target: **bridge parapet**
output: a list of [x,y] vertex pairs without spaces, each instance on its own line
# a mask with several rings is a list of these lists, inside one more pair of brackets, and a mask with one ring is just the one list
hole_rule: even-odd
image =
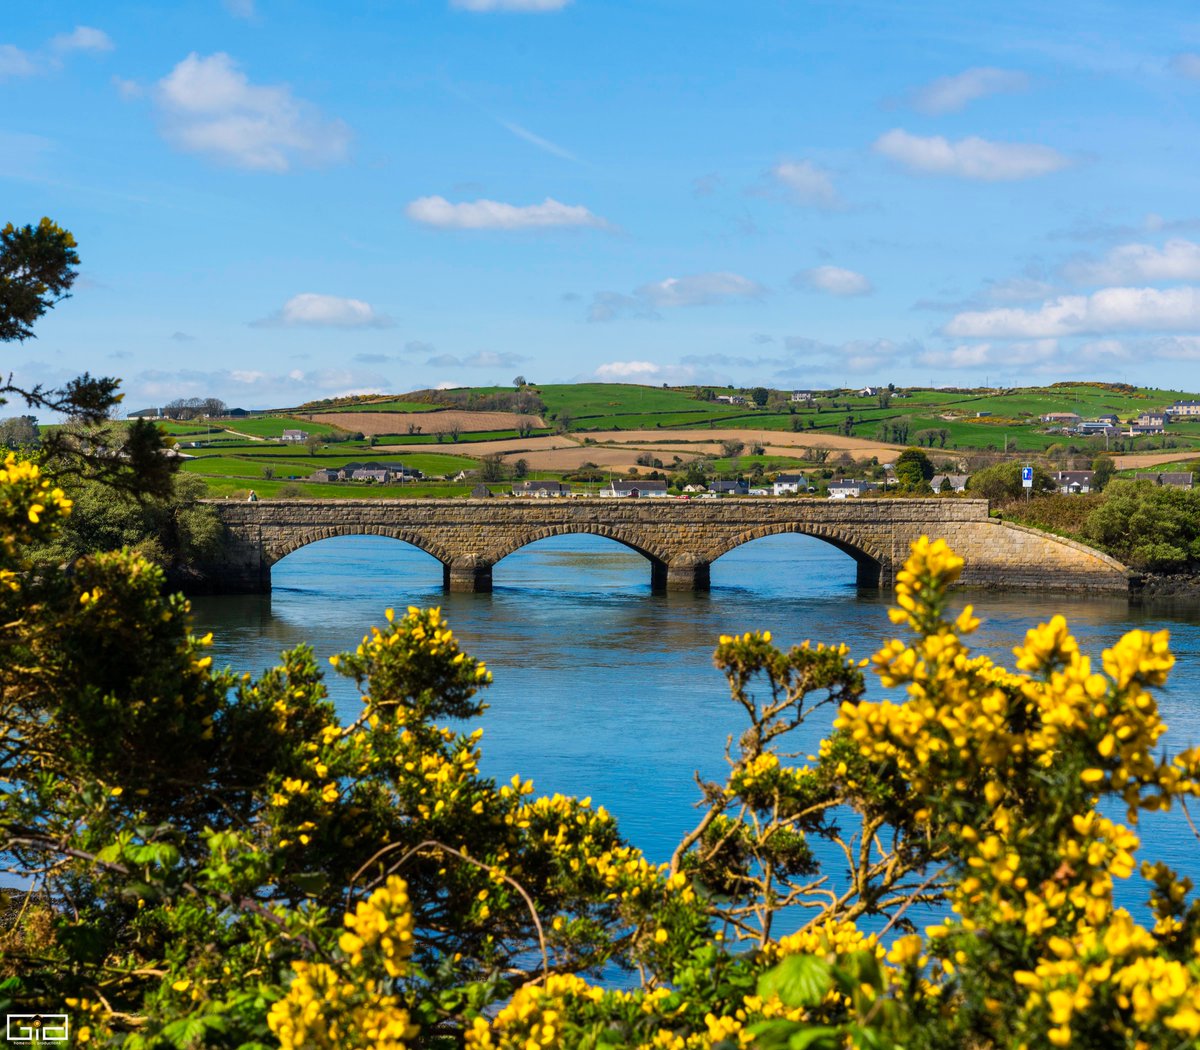
[[209,501],[226,527],[227,541],[224,560],[209,571],[210,590],[232,592],[268,592],[271,566],[303,545],[336,536],[367,534],[389,536],[412,544],[442,561],[446,588],[457,591],[490,591],[494,564],[529,543],[552,536],[579,533],[605,536],[636,550],[650,561],[652,585],[665,590],[707,589],[711,562],[742,543],[789,531],[819,537],[854,557],[860,586],[889,586],[914,540],[923,534],[945,538],[966,560],[962,583],[986,586],[1125,592],[1129,576],[1120,562],[1080,544],[988,518],[988,501],[967,499],[888,499],[834,500],[751,498],[708,500],[495,499],[411,500],[406,499]]

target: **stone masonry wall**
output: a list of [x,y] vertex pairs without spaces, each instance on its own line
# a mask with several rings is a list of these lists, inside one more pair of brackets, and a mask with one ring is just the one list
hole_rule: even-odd
[[710,562],[744,542],[788,531],[824,538],[856,559],[860,585],[890,584],[912,541],[923,534],[945,538],[966,561],[963,584],[1120,592],[1128,590],[1128,571],[1112,558],[1074,542],[989,518],[987,501],[964,499],[857,500],[759,499],[685,500],[667,499],[602,499],[369,500],[208,501],[228,528],[227,556],[208,576],[212,591],[269,591],[271,565],[303,545],[334,536],[364,534],[391,536],[413,544],[442,561],[447,586],[455,590],[490,590],[492,565],[528,543],[554,535],[584,533],[607,536],[647,556],[655,586],[684,590],[707,587]]

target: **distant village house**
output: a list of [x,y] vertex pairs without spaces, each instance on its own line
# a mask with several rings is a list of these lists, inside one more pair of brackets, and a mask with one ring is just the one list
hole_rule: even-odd
[[526,480],[513,483],[511,491],[513,496],[540,498],[551,498],[564,497],[570,495],[571,490],[570,486],[557,481]]
[[613,480],[606,487],[601,489],[599,495],[605,498],[662,498],[668,495],[666,482],[661,480]]

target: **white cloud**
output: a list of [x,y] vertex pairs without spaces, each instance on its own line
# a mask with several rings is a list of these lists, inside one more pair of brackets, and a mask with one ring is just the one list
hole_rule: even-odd
[[1030,365],[1050,362],[1058,353],[1058,342],[1054,338],[1017,343],[989,343],[963,344],[947,350],[929,350],[916,355],[916,362],[922,366],[952,368],[1002,367]]
[[63,53],[75,51],[105,52],[114,50],[114,44],[104,31],[89,26],[77,26],[71,33],[57,35],[51,41],[51,46],[56,52]]
[[416,199],[407,205],[406,214],[415,222],[443,229],[495,229],[508,230],[561,227],[607,227],[607,222],[581,205],[567,205],[548,197],[540,204],[523,206],[482,199],[471,202],[452,203],[441,196],[430,196]]
[[912,98],[912,105],[922,112],[933,115],[940,115],[960,111],[971,102],[977,99],[1000,93],[1022,91],[1028,87],[1028,76],[1022,72],[991,67],[974,67],[955,75],[940,78],[914,92]]
[[1181,75],[1190,79],[1200,79],[1200,54],[1190,53],[1180,53],[1173,58],[1171,64],[1175,71]]
[[805,205],[822,208],[837,208],[841,202],[829,172],[808,160],[779,162],[771,170],[772,176],[789,189],[796,200]]
[[767,291],[762,285],[738,274],[723,271],[668,278],[640,286],[630,295],[608,291],[595,292],[586,318],[592,322],[608,322],[623,316],[642,319],[659,319],[658,309],[710,305],[731,301],[761,298]]
[[252,408],[274,407],[320,397],[348,396],[352,394],[384,392],[393,388],[392,382],[380,373],[353,369],[332,368],[309,371],[294,369],[286,373],[273,373],[251,369],[183,370],[173,371],[149,370],[130,377],[126,383],[129,402],[162,403],[179,397],[200,396],[220,397],[231,405]]
[[1009,181],[1040,176],[1060,170],[1071,163],[1067,157],[1052,148],[1036,144],[995,142],[975,136],[952,142],[941,136],[922,137],[911,134],[902,129],[893,129],[880,137],[873,145],[876,151],[917,172],[988,181]]
[[1105,284],[1191,280],[1200,279],[1200,244],[1181,238],[1169,239],[1161,248],[1142,243],[1125,244],[1114,248],[1101,260],[1076,260],[1065,267],[1066,275],[1072,280],[1085,284]]
[[601,382],[666,383],[684,383],[692,381],[696,376],[696,370],[688,365],[665,365],[643,360],[606,362],[597,367],[593,373],[595,378]]
[[481,351],[463,359],[451,354],[440,354],[429,359],[425,364],[435,367],[498,368],[509,368],[527,362],[530,358],[514,353],[504,353],[500,354],[488,351]]
[[676,278],[672,277],[642,286],[635,291],[635,295],[655,307],[670,308],[685,306],[709,305],[735,299],[756,299],[765,294],[765,288],[756,282],[735,273],[724,271],[698,274]]
[[1169,331],[1200,327],[1200,290],[1189,286],[1167,289],[1111,287],[1086,295],[1062,296],[1047,301],[1035,309],[1004,308],[959,313],[946,324],[944,333],[953,337],[1003,338],[1043,338],[1105,333],[1112,331]]
[[0,44],[0,78],[31,76],[39,72],[39,66],[30,54],[11,44]]
[[824,265],[798,273],[793,279],[794,287],[820,291],[843,297],[865,295],[873,290],[872,284],[867,277],[860,273],[847,269],[831,265]]
[[561,10],[570,4],[573,0],[451,0],[450,7],[457,9],[475,12],[512,12],[543,13]]
[[379,314],[364,300],[313,293],[301,293],[288,300],[279,311],[253,324],[257,326],[293,326],[354,328],[371,327],[389,327],[394,323],[388,316]]
[[256,5],[255,0],[223,0],[223,5],[228,13],[237,18],[248,20],[254,19],[257,15]]
[[164,134],[171,143],[181,150],[203,154],[225,164],[252,170],[285,172],[296,162],[314,165],[342,160],[347,150],[351,133],[342,121],[325,119],[309,103],[295,97],[287,85],[253,85],[228,54],[216,53],[204,58],[193,51],[156,85],[156,99],[164,119]]
[[130,101],[140,98],[144,93],[143,86],[136,81],[115,75],[111,79],[111,83],[123,100]]

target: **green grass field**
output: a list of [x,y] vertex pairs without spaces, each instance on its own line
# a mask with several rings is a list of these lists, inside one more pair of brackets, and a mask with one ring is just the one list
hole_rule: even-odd
[[228,497],[235,493],[252,490],[261,498],[276,498],[284,486],[302,491],[304,498],[337,499],[379,499],[412,498],[451,498],[468,496],[473,485],[463,483],[384,485],[291,482],[278,479],[269,480],[263,479],[209,478],[205,479],[209,498]]

